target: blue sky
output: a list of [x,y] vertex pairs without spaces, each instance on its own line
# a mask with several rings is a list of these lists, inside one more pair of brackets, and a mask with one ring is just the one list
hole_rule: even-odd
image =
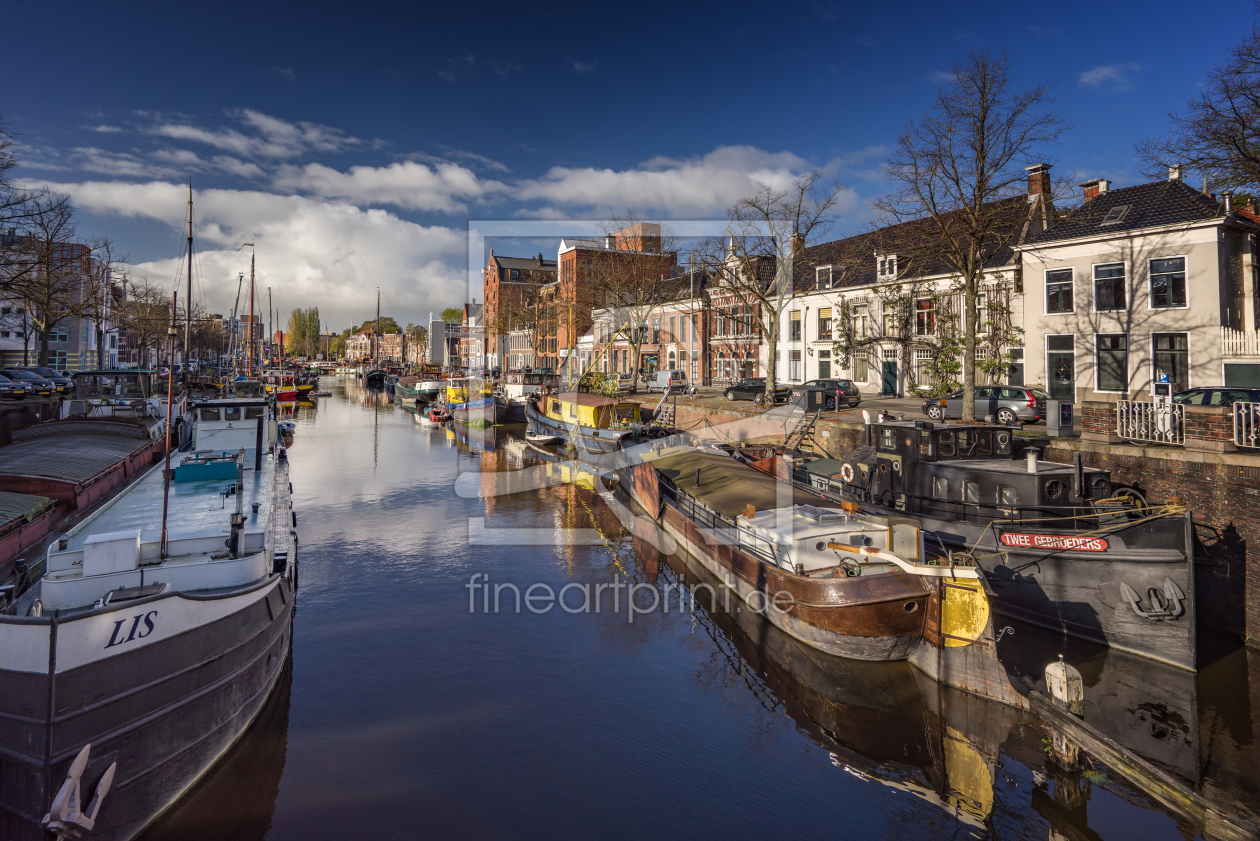
[[266,9],[254,4],[140,5],[13,3],[7,15],[9,77],[0,109],[23,145],[21,179],[69,191],[83,210],[82,234],[111,234],[131,259],[135,273],[174,286],[189,176],[198,192],[199,294],[213,310],[229,305],[237,272],[249,266],[235,246],[257,234],[259,272],[283,308],[318,303],[325,321],[338,330],[370,315],[379,284],[388,310],[409,321],[465,299],[467,220],[623,214],[713,220],[757,179],[780,180],[817,166],[848,184],[841,234],[869,223],[866,202],[886,188],[879,166],[906,120],[924,113],[951,63],[975,49],[1009,50],[1020,86],[1057,79],[1057,105],[1076,126],[1048,156],[1058,168],[1126,185],[1143,181],[1133,156],[1134,141],[1163,129],[1167,111],[1179,107],[1253,25],[1253,5],[1231,0],[1197,11],[1172,3],[944,4],[811,3],[611,6],[319,3]]

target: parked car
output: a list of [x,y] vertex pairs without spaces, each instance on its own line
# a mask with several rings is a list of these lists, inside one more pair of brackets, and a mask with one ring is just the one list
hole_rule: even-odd
[[801,385],[792,388],[792,396],[795,401],[808,391],[821,391],[826,396],[819,402],[828,410],[834,410],[839,406],[843,404],[853,407],[860,405],[861,399],[859,388],[852,382],[847,380],[821,379],[807,382]]
[[[983,386],[975,388],[975,413],[978,420],[990,415],[999,423],[1006,424],[1017,420],[1027,423],[1038,422],[1045,417],[1046,405],[1049,395],[1043,389],[1021,386]],[[962,417],[963,394],[961,390],[944,398],[933,398],[923,401],[923,412],[933,420]],[[940,406],[943,399],[946,406]]]
[[20,383],[9,378],[3,374],[0,374],[0,397],[7,397],[13,399],[18,399],[26,395],[26,387]]
[[[724,393],[726,399],[731,401],[740,400],[756,400],[760,398],[764,400],[766,389],[766,378],[762,377],[746,378],[727,388]],[[777,386],[775,393],[775,403],[782,402],[790,398],[792,390],[786,386]]]
[[1235,403],[1244,402],[1260,403],[1260,389],[1244,388],[1231,388],[1216,386],[1214,387],[1198,387],[1186,390],[1173,395],[1172,402],[1180,404],[1199,405],[1213,405],[1230,406]]
[[16,367],[0,369],[0,373],[15,381],[20,383],[27,389],[27,393],[42,396],[50,396],[57,393],[56,384],[49,380],[24,368]]
[[658,391],[664,391],[671,388],[677,388],[686,389],[688,382],[685,371],[678,369],[665,369],[657,371],[648,377],[645,385],[647,392]]
[[23,367],[44,378],[53,382],[57,387],[57,393],[74,393],[74,387],[73,379],[52,368],[44,366],[23,366]]

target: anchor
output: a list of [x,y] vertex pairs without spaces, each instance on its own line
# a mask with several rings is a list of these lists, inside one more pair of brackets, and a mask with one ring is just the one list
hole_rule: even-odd
[[1181,601],[1187,597],[1179,586],[1169,578],[1165,578],[1162,597],[1155,587],[1148,588],[1148,596],[1151,606],[1149,611],[1141,609],[1141,600],[1137,593],[1125,583],[1121,581],[1121,594],[1139,617],[1156,620],[1175,619],[1184,614],[1184,607]]
[[88,763],[91,744],[86,744],[72,764],[62,785],[52,803],[49,814],[45,815],[41,823],[60,841],[75,839],[92,830],[103,799],[110,789],[118,763],[112,763],[97,784],[94,796],[87,808],[86,812],[80,811],[81,797],[81,777]]

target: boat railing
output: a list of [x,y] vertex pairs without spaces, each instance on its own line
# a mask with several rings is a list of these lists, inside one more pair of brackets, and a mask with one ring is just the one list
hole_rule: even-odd
[[702,526],[709,529],[724,541],[770,564],[779,565],[773,546],[768,540],[751,533],[740,530],[736,522],[713,510],[699,500],[679,488],[668,478],[658,473],[663,495],[675,505],[683,515]]

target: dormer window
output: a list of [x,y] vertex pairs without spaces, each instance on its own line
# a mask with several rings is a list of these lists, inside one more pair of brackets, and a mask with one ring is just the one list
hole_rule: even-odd
[[877,272],[879,279],[894,279],[897,275],[897,259],[896,255],[879,255],[877,258]]
[[1101,226],[1116,224],[1122,221],[1130,208],[1129,204],[1112,208],[1106,215],[1100,223]]
[[816,268],[816,287],[820,290],[832,289],[832,266],[829,265]]

